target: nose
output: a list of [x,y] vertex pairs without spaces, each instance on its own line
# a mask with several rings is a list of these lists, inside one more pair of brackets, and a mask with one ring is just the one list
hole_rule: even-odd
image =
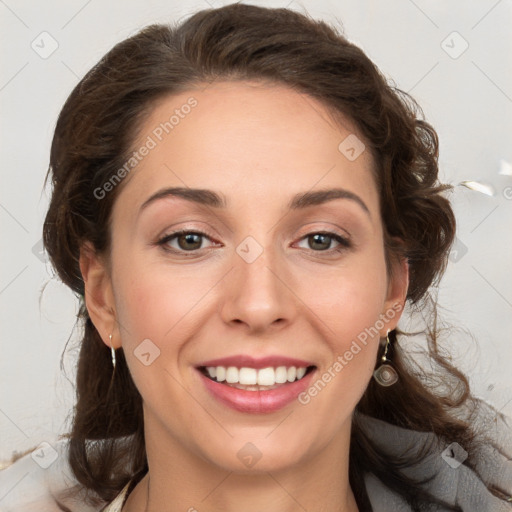
[[222,318],[225,323],[238,326],[245,329],[246,333],[259,334],[285,327],[292,322],[297,310],[296,297],[290,289],[284,265],[277,265],[275,258],[271,261],[269,257],[269,251],[265,250],[256,260],[249,263],[235,253],[233,259],[233,267],[224,286],[221,313]]

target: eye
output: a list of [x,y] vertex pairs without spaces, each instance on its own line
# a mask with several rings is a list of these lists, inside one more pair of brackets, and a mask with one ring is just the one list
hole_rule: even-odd
[[[317,232],[315,233],[311,233],[300,239],[308,243],[309,247],[304,247],[307,249],[311,249],[316,252],[329,251],[341,251],[352,246],[351,245],[350,241],[346,238],[331,232]],[[332,249],[331,245],[335,241],[338,245]]]
[[205,238],[211,241],[210,237],[205,233],[197,231],[189,231],[183,230],[172,233],[166,235],[158,241],[158,245],[163,246],[165,250],[170,250],[174,252],[191,252],[205,248],[203,244]]
[[[210,246],[214,245],[212,238],[202,231],[182,230],[165,235],[156,243],[168,251],[180,253],[191,253],[205,248],[204,243],[205,239],[211,242]],[[302,238],[300,243],[306,242],[309,246],[304,248],[309,249],[315,252],[340,252],[352,246],[349,239],[335,233],[329,232],[316,232],[309,234]],[[333,243],[338,244],[332,248]]]

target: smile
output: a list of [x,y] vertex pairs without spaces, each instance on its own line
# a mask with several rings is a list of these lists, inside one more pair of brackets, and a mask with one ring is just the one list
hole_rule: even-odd
[[314,366],[306,367],[287,366],[270,367],[259,369],[248,367],[238,368],[234,366],[207,366],[209,367],[201,367],[205,375],[216,382],[223,383],[232,387],[253,391],[268,389],[274,389],[285,383],[291,383],[300,380],[305,376],[307,372],[312,370]]
[[249,356],[233,356],[226,358],[207,361],[196,367],[199,376],[208,393],[220,404],[240,412],[249,413],[270,413],[281,409],[295,401],[300,393],[304,391],[310,384],[317,367],[307,361],[278,356],[255,359]]

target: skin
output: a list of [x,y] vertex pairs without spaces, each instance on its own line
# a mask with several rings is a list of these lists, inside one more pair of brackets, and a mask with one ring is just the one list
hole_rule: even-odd
[[[353,162],[337,149],[341,141],[358,130],[348,121],[337,125],[320,102],[286,87],[253,82],[219,82],[202,89],[195,89],[161,100],[139,131],[139,143],[193,95],[199,104],[143,159],[125,181],[112,211],[112,247],[108,257],[96,254],[88,243],[81,251],[81,268],[86,287],[86,301],[90,316],[107,346],[110,332],[114,348],[123,347],[131,374],[144,402],[145,437],[150,471],[149,511],[220,510],[229,511],[357,511],[348,479],[348,455],[352,413],[373,374],[380,339],[396,326],[401,314],[395,314],[346,366],[305,406],[296,401],[269,415],[235,412],[210,397],[193,367],[205,360],[237,354],[250,354],[257,357],[277,354],[313,361],[320,377],[361,333],[394,307],[404,305],[408,282],[407,263],[396,264],[390,277],[386,270],[378,194],[372,174],[373,159],[367,149]],[[155,201],[138,213],[141,206],[157,190],[174,186],[209,189],[226,196],[227,208],[205,207],[175,196]],[[369,211],[352,199],[343,198],[297,210],[286,209],[294,194],[326,188],[343,188],[359,196]],[[182,253],[167,252],[155,242],[178,228],[207,232],[200,249],[192,253],[175,239],[166,245]],[[122,511],[145,511],[148,489],[147,474],[130,496]],[[249,264],[235,250],[248,235],[255,239],[264,252]],[[161,351],[150,365],[143,365],[133,351],[147,338]],[[261,452],[261,459],[248,469],[236,455],[250,441]],[[349,238],[352,246],[345,248],[332,239],[315,244],[307,235],[327,231]]]

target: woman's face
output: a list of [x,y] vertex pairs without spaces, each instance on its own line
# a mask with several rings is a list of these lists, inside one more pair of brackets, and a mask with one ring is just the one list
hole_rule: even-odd
[[[330,447],[347,446],[352,414],[371,377],[376,362],[378,342],[398,321],[407,286],[406,265],[395,268],[393,280],[387,276],[377,189],[372,176],[372,159],[352,125],[336,126],[320,103],[289,88],[246,82],[220,82],[161,100],[144,123],[134,148],[136,158],[113,208],[111,229],[110,274],[96,261],[98,275],[105,271],[102,279],[88,281],[88,307],[93,298],[104,303],[103,314],[90,314],[107,344],[109,332],[113,332],[113,346],[123,347],[131,374],[143,399],[148,449],[177,454],[235,471],[283,469],[328,453]],[[292,366],[308,370],[299,381],[283,383],[283,379],[297,379]],[[271,389],[248,385],[237,390],[236,381],[266,383]],[[207,376],[207,368],[222,381],[216,382]]]

